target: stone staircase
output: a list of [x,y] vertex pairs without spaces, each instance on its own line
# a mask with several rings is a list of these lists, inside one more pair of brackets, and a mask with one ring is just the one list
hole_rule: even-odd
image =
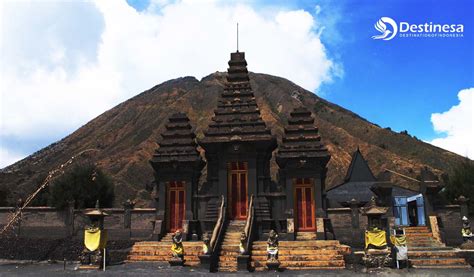
[[[311,240],[296,241],[279,241],[279,260],[281,263],[280,268],[288,270],[316,270],[325,269],[332,270],[345,268],[344,254],[350,254],[350,249],[348,246],[342,245],[337,240]],[[266,264],[267,258],[267,241],[254,241],[253,243],[251,255],[251,267],[255,269],[255,271],[262,271],[267,270]]]
[[233,220],[235,221],[230,221],[226,229],[226,230],[219,254],[218,271],[229,272],[233,272],[237,271],[237,257],[239,254],[239,250],[240,238],[245,226],[245,220]]
[[[146,241],[136,242],[132,247],[127,257],[127,262],[142,262],[146,261],[161,262],[167,262],[171,257],[172,234],[168,233],[159,241]],[[198,256],[202,251],[202,241],[183,241],[184,251],[184,258],[186,266],[198,266],[200,263]]]
[[433,234],[427,226],[419,226],[417,227],[409,227],[405,228],[405,232],[407,240],[408,252],[408,257],[411,264],[414,268],[471,268],[464,258],[460,257],[454,249],[450,247],[446,247],[446,245],[434,239]]

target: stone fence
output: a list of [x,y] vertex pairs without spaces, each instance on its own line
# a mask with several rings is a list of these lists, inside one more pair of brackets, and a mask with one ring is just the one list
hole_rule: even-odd
[[[60,210],[50,207],[28,207],[23,210],[19,221],[14,225],[12,229],[19,237],[38,238],[55,238],[78,237],[82,237],[84,228],[88,221],[87,217],[83,215],[83,210],[69,208],[65,210]],[[123,208],[106,208],[102,210],[109,214],[104,221],[104,226],[108,231],[108,236],[110,240],[138,239],[145,239],[151,237],[153,230],[153,222],[155,218],[156,209],[152,208],[135,208],[131,209]],[[6,225],[11,215],[16,209],[12,207],[0,207],[0,227]]]

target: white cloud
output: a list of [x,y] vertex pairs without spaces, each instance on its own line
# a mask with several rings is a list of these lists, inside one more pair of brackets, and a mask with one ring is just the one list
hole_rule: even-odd
[[17,153],[15,153],[5,148],[1,147],[0,148],[0,169],[1,169],[22,159],[27,156],[25,154]]
[[447,135],[442,138],[437,138],[431,141],[432,144],[451,151],[463,156],[466,156],[474,160],[474,88],[461,90],[458,94],[459,104],[451,107],[448,111],[441,113],[435,113],[431,115],[431,119],[435,131],[442,134]]
[[235,51],[235,23],[240,22],[240,51],[246,51],[250,71],[263,72],[285,77],[314,92],[323,82],[330,82],[333,77],[341,75],[341,65],[333,62],[328,56],[319,36],[322,25],[309,13],[302,10],[270,9],[254,9],[252,5],[212,1],[208,2],[182,1],[171,3],[164,1],[154,1],[146,11],[138,12],[124,1],[65,1],[49,2],[1,1],[0,12],[2,18],[0,56],[1,63],[0,122],[0,140],[8,139],[56,139],[67,134],[101,113],[137,93],[169,79],[189,75],[200,78],[218,70],[226,70],[229,53]]

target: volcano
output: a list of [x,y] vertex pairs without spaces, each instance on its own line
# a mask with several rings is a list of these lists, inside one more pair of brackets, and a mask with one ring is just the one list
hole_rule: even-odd
[[[187,114],[199,140],[203,135],[210,122],[217,104],[219,95],[226,83],[225,73],[216,72],[205,77],[200,81],[193,77],[184,77],[167,81],[141,93],[105,112],[63,139],[2,170],[0,174],[0,188],[9,192],[9,202],[13,203],[20,197],[24,198],[34,190],[50,170],[65,162],[72,156],[85,149],[93,148],[100,150],[87,158],[113,178],[115,184],[116,206],[130,198],[137,201],[137,206],[151,206],[150,192],[145,189],[153,182],[153,170],[149,163],[151,159],[169,116],[177,112],[183,112]],[[250,81],[263,119],[280,144],[289,113],[295,108],[302,105],[312,112],[315,117],[315,124],[331,156],[328,166],[326,185],[327,189],[342,183],[351,161],[351,155],[358,147],[376,176],[382,176],[386,169],[414,178],[418,178],[422,170],[429,170],[441,180],[442,176],[466,158],[424,142],[410,135],[406,132],[397,133],[388,128],[381,128],[350,111],[327,101],[287,80],[279,77],[257,73],[250,73]],[[272,179],[276,179],[277,165],[273,156],[271,164]],[[395,180],[402,185],[408,187],[415,185],[406,178]],[[200,179],[202,184],[206,177],[206,167]],[[200,149],[202,157],[204,150]]]

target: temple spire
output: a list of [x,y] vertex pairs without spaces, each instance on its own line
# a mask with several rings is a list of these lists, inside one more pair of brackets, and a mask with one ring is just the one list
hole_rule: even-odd
[[239,24],[237,21],[237,31],[236,35],[237,39],[237,52],[239,52]]

